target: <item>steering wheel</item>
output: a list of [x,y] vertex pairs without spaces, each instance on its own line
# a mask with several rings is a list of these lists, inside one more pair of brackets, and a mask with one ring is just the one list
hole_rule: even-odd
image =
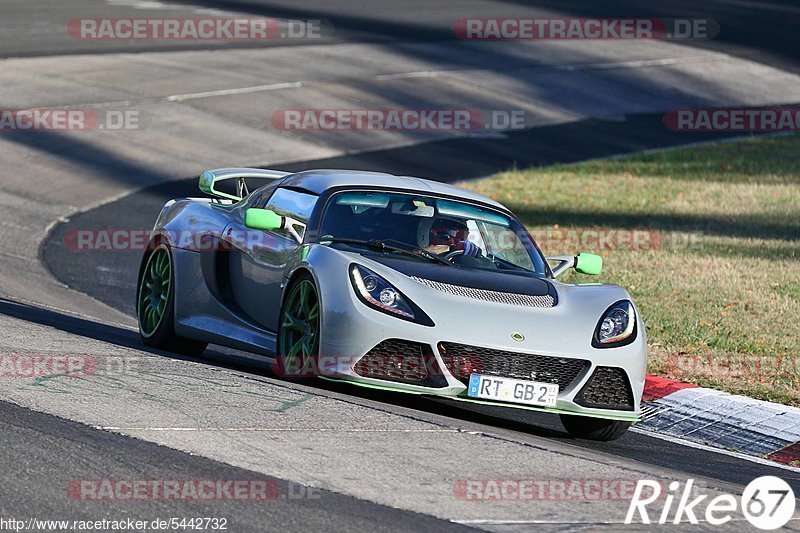
[[452,262],[452,259],[456,257],[458,255],[463,255],[463,250],[454,250],[456,251],[451,251],[438,254],[439,256],[448,261]]
[[[446,252],[439,254],[438,255],[444,259],[451,262],[456,257],[461,255],[465,255],[463,250],[456,250],[454,251]],[[482,255],[477,256],[482,258]]]

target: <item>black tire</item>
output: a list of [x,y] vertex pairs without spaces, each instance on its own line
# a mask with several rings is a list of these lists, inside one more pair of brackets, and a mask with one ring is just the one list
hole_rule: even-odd
[[623,435],[631,425],[631,422],[612,420],[575,415],[560,414],[562,424],[569,434],[577,438],[599,441],[612,441],[617,439]]
[[[279,314],[278,333],[276,341],[276,358],[272,370],[277,376],[288,381],[303,381],[319,377],[318,360],[320,341],[319,329],[321,316],[321,307],[319,307],[319,293],[313,278],[309,272],[304,271],[297,274],[292,280],[286,290]],[[287,334],[283,326],[286,319],[287,309],[292,302],[292,297],[297,287],[304,283],[313,289],[318,308],[316,322],[316,331],[310,353],[299,362],[291,360],[283,347],[284,343],[292,341],[285,338]]]
[[[201,355],[208,346],[207,342],[184,338],[177,335],[174,329],[174,312],[175,270],[170,247],[167,243],[157,243],[148,250],[142,260],[138,280],[135,307],[140,337],[143,343],[147,346],[184,355],[197,356]],[[168,254],[169,262],[170,281],[163,313],[154,330],[143,325],[142,302],[143,281],[151,261],[157,253],[164,253]]]

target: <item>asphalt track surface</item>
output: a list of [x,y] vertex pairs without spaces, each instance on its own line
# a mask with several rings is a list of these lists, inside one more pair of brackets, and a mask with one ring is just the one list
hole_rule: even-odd
[[[171,3],[199,6],[256,16],[289,19],[324,19],[336,29],[326,38],[330,42],[348,41],[409,42],[454,40],[452,23],[462,18],[546,17],[551,16],[614,18],[703,18],[716,20],[722,30],[715,39],[694,41],[692,46],[712,50],[717,50],[796,71],[800,66],[797,53],[800,43],[795,21],[800,17],[800,5],[790,0],[777,0],[766,3],[750,0],[735,2],[716,0],[699,3],[687,0],[665,2],[656,0],[638,1],[545,0],[536,2],[467,0],[455,3],[447,2],[377,0],[369,3],[369,10],[358,0],[331,2],[325,0],[297,1],[235,0],[178,0]],[[221,48],[264,46],[245,43],[221,43],[217,44],[131,41],[110,46],[106,43],[77,42],[63,39],[46,24],[61,26],[75,17],[98,17],[97,8],[102,5],[104,16],[131,16],[130,6],[140,6],[134,15],[164,13],[163,9],[148,11],[146,2],[133,0],[108,4],[89,0],[74,2],[49,2],[46,14],[37,8],[37,3],[20,0],[5,0],[9,14],[0,23],[5,31],[0,38],[0,57],[12,57],[82,53]],[[276,40],[267,46],[304,45],[303,41]],[[30,21],[40,19],[37,31],[27,31]]]
[[[64,500],[65,485],[92,472],[107,478],[179,479],[184,478],[237,479],[265,478],[261,474],[13,405],[0,401],[1,459],[5,469],[0,486],[0,513],[5,515],[36,514],[42,508],[53,518],[87,519],[116,518],[121,515],[148,518],[198,514],[230,517],[234,531],[304,529],[335,530],[438,530],[459,525],[325,490],[319,499],[277,499],[262,507],[246,502],[186,506],[164,501],[99,507],[93,503]],[[670,3],[538,2],[534,9],[522,2],[469,2],[458,5],[381,1],[365,13],[361,2],[260,2],[199,0],[190,4],[262,16],[327,19],[337,29],[328,42],[373,42],[380,43],[452,40],[451,20],[464,17],[550,16],[703,17],[716,19],[724,29],[717,40],[691,43],[699,48],[717,50],[796,72],[798,40],[792,24],[799,8],[791,2],[774,2],[764,5],[753,2]],[[275,166],[289,170],[325,167],[370,169],[423,176],[447,181],[486,175],[513,165],[522,166],[574,161],[720,138],[709,134],[672,134],[657,126],[662,114],[609,117],[509,133],[493,138],[468,137]],[[520,442],[535,448],[573,448],[614,458],[621,463],[665,468],[683,477],[701,476],[738,488],[760,475],[778,475],[800,492],[800,474],[631,432],[614,443],[589,443],[568,438],[555,417],[501,409],[473,407],[323,383],[311,383],[310,388],[322,396],[340,398],[375,409]],[[169,198],[197,194],[195,178],[149,187],[115,202],[72,217],[68,222],[57,226],[41,249],[41,258],[58,279],[130,316],[138,252],[69,253],[63,242],[69,229],[102,228],[149,229],[159,208]],[[49,2],[46,11],[25,0],[8,0],[3,7],[0,57],[38,56],[253,47],[239,42],[214,44],[141,42],[114,43],[65,42],[58,31],[71,18],[97,15],[100,5],[105,16],[169,15],[161,9],[152,12],[141,2]],[[0,299],[0,315],[126,349],[142,350],[136,333],[128,329],[37,306]],[[124,163],[82,144],[45,133],[32,133],[19,143],[49,155],[113,175],[132,171]],[[214,368],[226,368],[269,384],[276,383],[261,363],[234,351],[212,347],[199,362]],[[303,42],[278,41],[267,46],[303,46]],[[174,355],[150,352],[172,362]],[[274,478],[287,493],[288,481]],[[40,32],[28,23],[38,21]],[[102,270],[112,275],[95,276]]]
[[[130,519],[150,522],[155,519],[169,520],[173,517],[210,517],[226,519],[229,531],[297,530],[332,531],[356,530],[377,531],[463,530],[468,528],[427,516],[377,505],[327,491],[297,485],[153,444],[125,437],[0,401],[0,431],[4,435],[0,455],[6,479],[22,479],[24,483],[3,483],[0,487],[0,512],[5,516],[20,516],[21,509],[32,508],[33,515],[42,520],[53,519],[74,521],[125,520]],[[88,499],[80,500],[77,492],[71,500],[63,498],[64,493],[75,480],[86,479],[87,464],[91,464],[91,470],[116,480],[181,480],[185,479],[250,481],[255,488],[260,481],[267,487],[268,499],[231,502],[219,500],[203,501],[150,500],[144,506],[141,501],[114,502],[113,508]],[[45,512],[37,511],[36,501],[48,501]]]

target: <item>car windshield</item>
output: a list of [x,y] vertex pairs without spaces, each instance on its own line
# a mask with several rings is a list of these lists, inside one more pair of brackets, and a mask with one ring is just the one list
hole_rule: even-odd
[[375,250],[374,242],[401,243],[409,248],[431,252],[461,267],[511,272],[541,277],[545,276],[547,271],[545,260],[528,233],[516,220],[498,211],[454,200],[412,194],[369,191],[345,191],[332,195],[326,205],[320,227],[320,241],[337,241],[346,246],[373,243],[368,248]]

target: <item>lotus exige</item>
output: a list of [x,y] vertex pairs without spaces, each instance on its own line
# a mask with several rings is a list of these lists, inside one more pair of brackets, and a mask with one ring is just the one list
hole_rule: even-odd
[[[578,437],[602,440],[618,438],[639,416],[647,360],[644,324],[628,293],[618,285],[563,283],[555,279],[571,267],[584,274],[599,274],[603,260],[590,253],[545,258],[528,232],[507,207],[474,192],[423,179],[359,171],[319,170],[291,174],[272,170],[232,168],[202,172],[199,189],[213,197],[169,200],[158,217],[150,245],[141,263],[136,304],[140,333],[146,345],[199,355],[210,342],[273,357],[277,370],[286,377],[316,376],[376,388],[451,398],[455,400],[558,413],[567,431]],[[247,180],[262,180],[266,184],[250,192]]]

